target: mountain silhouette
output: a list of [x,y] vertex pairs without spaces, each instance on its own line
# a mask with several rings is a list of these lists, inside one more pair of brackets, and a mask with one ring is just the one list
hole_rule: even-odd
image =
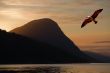
[[86,56],[82,58],[82,57],[77,54],[72,55],[67,52],[64,50],[60,48],[50,45],[46,43],[41,42],[37,40],[34,40],[30,38],[23,36],[13,33],[7,32],[3,30],[0,30],[0,64],[21,64],[21,63],[25,64],[23,63],[28,64],[26,63],[31,64],[29,63],[33,64],[32,63],[42,64],[46,63],[45,64],[55,63],[53,64],[58,63],[81,63],[96,62],[94,59],[85,55]]
[[70,53],[68,54],[72,54],[71,55],[79,53],[80,50],[79,49],[68,37],[64,34],[56,22],[48,18],[42,18],[44,19],[34,20],[28,23],[23,26],[16,28],[9,32],[13,32],[27,37],[37,40],[44,42],[49,44],[60,48],[68,52]]
[[[79,50],[74,44],[62,31],[56,22],[48,18],[42,18],[44,19],[34,20],[28,23],[23,26],[13,29],[11,32],[12,32],[28,37],[33,38],[33,39],[41,41],[49,44],[54,46],[64,48],[62,49],[70,52],[73,54],[73,52],[79,51]],[[72,50],[74,47],[74,51]]]
[[[29,38],[43,42],[56,47],[72,56],[83,60],[79,60],[82,61],[86,61],[84,60],[92,61],[93,63],[93,58],[92,58],[89,56],[88,56],[81,51],[80,50],[68,37],[64,34],[56,22],[51,19],[47,18],[43,18],[43,19],[34,20],[20,27],[14,29],[9,32],[13,32],[20,35],[25,36]],[[74,58],[73,58],[74,60],[76,59]]]
[[89,56],[81,51],[80,50],[68,37],[64,34],[56,22],[50,19],[46,18],[43,19],[35,20],[28,23],[23,26],[16,28],[13,30],[9,32],[3,31],[5,30],[0,30],[0,62],[1,64],[12,63],[31,63],[35,63],[40,64],[44,63],[48,64],[49,63],[81,63],[96,62],[100,62],[98,61],[90,56]]

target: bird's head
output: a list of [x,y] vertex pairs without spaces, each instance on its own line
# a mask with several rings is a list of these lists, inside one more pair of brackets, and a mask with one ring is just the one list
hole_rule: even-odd
[[90,18],[92,16],[88,16],[85,18]]

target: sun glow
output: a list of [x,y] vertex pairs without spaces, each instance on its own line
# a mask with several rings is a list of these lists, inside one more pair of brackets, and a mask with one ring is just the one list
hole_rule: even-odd
[[9,18],[19,18],[17,19],[23,18],[22,14],[20,13],[21,12],[15,9],[6,9],[8,10],[4,10],[0,11],[0,14],[4,15],[2,16],[7,16]]

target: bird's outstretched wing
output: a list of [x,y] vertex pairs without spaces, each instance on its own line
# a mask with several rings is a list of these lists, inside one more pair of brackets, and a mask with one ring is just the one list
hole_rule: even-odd
[[93,21],[89,18],[88,18],[86,19],[85,19],[81,26],[81,28],[85,26],[87,23],[91,22]]
[[103,9],[99,9],[95,11],[91,17],[94,19],[97,17],[100,12],[102,12]]

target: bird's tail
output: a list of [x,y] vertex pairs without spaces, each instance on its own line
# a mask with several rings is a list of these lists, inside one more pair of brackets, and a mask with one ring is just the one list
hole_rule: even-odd
[[98,21],[94,21],[95,23],[96,25]]

